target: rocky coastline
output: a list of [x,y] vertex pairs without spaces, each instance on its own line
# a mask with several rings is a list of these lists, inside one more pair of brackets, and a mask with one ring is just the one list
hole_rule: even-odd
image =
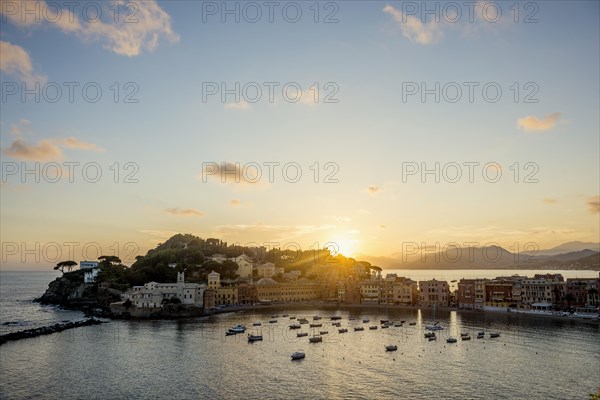
[[47,335],[75,328],[102,324],[105,322],[92,318],[81,321],[73,321],[64,323],[41,327],[0,335],[0,345],[7,343],[9,341],[13,341]]

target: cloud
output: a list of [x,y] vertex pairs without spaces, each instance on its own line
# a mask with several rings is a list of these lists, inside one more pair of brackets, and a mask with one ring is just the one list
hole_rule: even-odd
[[336,225],[269,225],[258,223],[247,225],[243,224],[231,225],[221,225],[217,226],[212,234],[217,237],[226,237],[232,240],[247,238],[257,243],[276,242],[282,242],[294,240],[305,235],[312,235],[317,232],[335,229]]
[[383,224],[380,224],[379,227],[381,229],[387,229],[387,226]]
[[554,198],[547,198],[543,199],[543,201],[545,204],[554,204],[558,203],[558,200]]
[[66,147],[72,149],[87,150],[91,151],[100,152],[104,151],[105,149],[96,145],[96,144],[83,141],[73,137],[70,137],[62,140],[62,144]]
[[43,139],[35,144],[31,144],[26,141],[23,136],[28,135],[35,134],[30,128],[31,122],[22,118],[19,122],[11,126],[11,134],[15,137],[10,146],[2,151],[5,155],[18,159],[32,161],[62,160],[63,156],[62,148],[99,152],[105,150],[95,144],[80,140],[74,137],[70,137],[65,139]]
[[373,195],[381,191],[381,190],[382,189],[377,186],[372,185],[367,188],[367,190],[368,192]]
[[[14,24],[19,26],[30,27],[34,25],[40,25],[56,27],[66,34],[73,34],[81,40],[87,42],[97,42],[102,43],[103,47],[117,54],[132,57],[141,54],[143,49],[150,51],[155,50],[161,37],[173,42],[179,41],[179,35],[172,30],[170,17],[154,0],[132,1],[119,1],[119,15],[115,23],[115,4],[108,2],[104,4],[95,2],[97,6],[102,4],[100,13],[104,18],[92,20],[92,15],[83,19],[66,8],[61,8],[60,13],[56,13],[56,7],[50,6],[43,1],[36,1],[40,9],[44,10],[42,22],[36,22],[32,14],[30,18],[22,12],[10,13],[3,12],[3,17],[7,17]],[[33,8],[32,2],[27,2],[29,7]]]
[[262,186],[268,179],[267,171],[264,171],[260,166],[258,169],[254,163],[244,166],[238,162],[220,162],[222,163],[215,162],[203,163],[201,174],[200,172],[197,179],[201,179],[205,184],[208,180],[208,178],[222,183],[241,184],[256,187]]
[[443,34],[439,23],[432,21],[424,23],[417,18],[411,15],[405,15],[399,10],[388,4],[383,9],[384,12],[392,16],[395,21],[400,25],[402,35],[414,42],[426,45],[435,43],[439,41]]
[[42,140],[35,144],[29,144],[21,138],[16,138],[11,144],[9,148],[3,150],[3,153],[14,158],[24,160],[35,161],[62,160],[62,151],[57,145],[48,140]]
[[249,103],[244,100],[239,101],[241,102],[233,103],[227,103],[224,105],[224,109],[228,110],[232,110],[247,111],[252,110],[252,108]]
[[241,201],[236,199],[234,199],[230,201],[230,204],[233,206],[239,206],[241,205]]
[[18,80],[25,82],[29,86],[33,86],[37,81],[41,84],[46,83],[46,76],[38,72],[34,71],[33,65],[29,54],[21,47],[5,41],[0,41],[0,71]]
[[193,208],[182,209],[178,208],[169,208],[164,211],[170,214],[187,217],[203,217],[204,215],[205,214],[201,211]]
[[592,214],[596,214],[600,213],[600,196],[592,196],[587,199],[587,203],[588,209]]
[[521,118],[517,120],[518,127],[526,132],[547,131],[553,129],[556,125],[561,114],[559,112],[555,112],[546,116],[542,119],[538,119],[537,117],[533,116],[528,116]]

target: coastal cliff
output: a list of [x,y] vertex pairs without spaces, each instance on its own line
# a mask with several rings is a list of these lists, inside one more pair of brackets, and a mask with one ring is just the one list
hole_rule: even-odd
[[102,287],[97,283],[84,283],[83,274],[82,270],[73,272],[66,273],[62,276],[49,283],[48,288],[42,296],[36,300],[43,304],[52,304],[74,309],[97,309],[108,310],[110,304],[120,300],[120,291],[115,289]]

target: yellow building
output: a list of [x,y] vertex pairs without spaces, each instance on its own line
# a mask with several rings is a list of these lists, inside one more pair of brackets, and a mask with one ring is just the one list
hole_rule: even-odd
[[216,293],[215,302],[218,305],[238,305],[238,288],[235,286],[229,286],[227,287],[220,287],[216,289]]

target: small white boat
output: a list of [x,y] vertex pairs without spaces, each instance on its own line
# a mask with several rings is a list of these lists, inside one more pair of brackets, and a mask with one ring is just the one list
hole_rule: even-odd
[[395,345],[387,345],[385,347],[387,352],[388,351],[395,351],[397,350],[397,346]]
[[448,342],[446,343],[457,343],[457,339],[453,337],[449,337],[446,341]]
[[293,360],[297,360],[306,358],[305,357],[305,353],[303,352],[294,352],[293,354],[292,352],[291,359]]
[[382,326],[381,324],[381,329],[385,329],[390,327],[391,326],[387,324],[383,324]]
[[289,327],[291,329],[300,329],[301,327],[301,325],[297,323],[293,323],[295,324],[290,324]]
[[370,321],[370,319],[369,318],[365,318],[361,321],[364,323],[369,323]]
[[236,334],[239,333],[244,333],[246,329],[246,327],[242,325],[239,324],[233,327],[234,328],[229,328],[229,332]]
[[471,338],[469,334],[463,335],[465,334],[461,334],[461,340],[471,340]]
[[316,320],[314,321],[319,320],[322,318],[320,316],[316,315],[314,317],[313,315],[313,320]]
[[309,322],[308,320],[304,318],[300,318],[299,320],[298,318],[298,322],[301,324],[308,324]]

